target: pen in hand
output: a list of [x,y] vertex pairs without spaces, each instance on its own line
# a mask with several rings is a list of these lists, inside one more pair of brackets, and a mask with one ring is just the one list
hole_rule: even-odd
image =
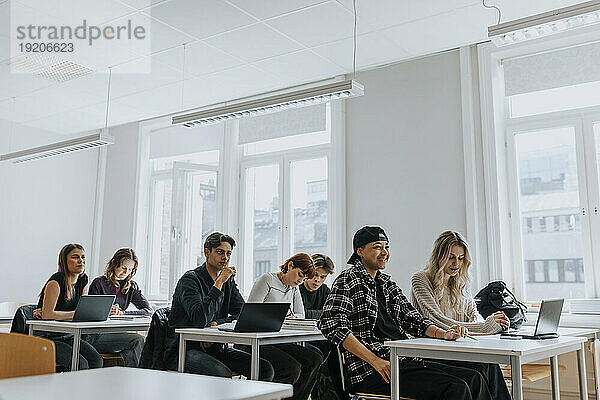
[[[473,340],[478,341],[478,339],[470,335],[466,335],[466,337]],[[460,333],[454,329],[451,330],[451,331],[460,335]]]

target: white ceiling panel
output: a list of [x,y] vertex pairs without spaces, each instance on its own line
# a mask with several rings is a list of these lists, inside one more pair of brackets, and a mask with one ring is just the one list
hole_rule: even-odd
[[38,0],[12,0],[12,2],[18,1],[45,14],[50,15],[57,18],[64,24],[72,26],[80,26],[85,19],[87,26],[94,25],[101,25],[107,22],[133,13],[136,10],[116,0],[104,0],[100,1],[94,0],[62,0],[58,1]]
[[[446,13],[386,29],[385,32],[391,40],[393,40],[413,57],[459,47],[463,45],[487,40],[487,26],[493,23],[495,16],[479,4],[465,7]],[[453,34],[445,34],[450,31]]]
[[522,18],[544,12],[551,11],[555,9],[582,3],[584,0],[543,0],[545,1],[527,0],[516,1],[510,0],[497,0],[491,4],[495,4],[502,11],[502,18],[501,22],[507,22],[511,20]]
[[258,60],[296,51],[302,48],[301,45],[287,38],[263,23],[259,23],[228,32],[206,39],[207,43],[212,45],[247,62],[259,61]]
[[184,109],[195,108],[230,100],[236,100],[248,96],[254,95],[285,86],[284,82],[276,76],[259,70],[252,66],[246,65],[240,67],[214,74],[206,78],[199,78],[185,82],[184,91]]
[[[409,54],[393,41],[387,37],[386,31],[377,31],[358,36],[357,41],[356,64],[357,70],[394,61],[400,59],[406,58]],[[327,44],[313,48],[313,51],[343,67],[345,71],[350,72],[353,70],[353,39],[349,38],[341,41]]]
[[[235,67],[245,62],[201,41],[186,46],[185,53],[185,72],[186,78],[193,78]],[[183,47],[179,47],[174,49],[154,55],[153,58],[162,63],[177,69],[181,70],[183,62]]]
[[23,122],[37,119],[87,105],[95,103],[96,99],[89,96],[87,93],[66,86],[59,89],[58,91],[56,87],[50,87],[39,90],[29,95],[17,98],[15,104],[15,117],[17,122]]
[[[160,63],[152,57],[144,57],[134,61],[120,65],[114,68],[111,83],[111,98],[118,98],[130,94],[174,83],[180,81],[182,77],[181,72],[167,65]],[[149,64],[151,65],[150,73],[140,73],[136,74],[120,73],[121,70],[125,71],[140,70],[142,65]],[[137,63],[141,67],[136,67]]]
[[286,0],[268,1],[246,0],[226,0],[229,2],[241,8],[256,17],[262,20],[288,13],[325,2],[328,0]]
[[[481,0],[449,0],[437,1],[405,0],[401,1],[395,0],[369,0],[367,1],[357,1],[357,13],[360,23],[366,23],[374,25],[379,29],[417,20],[447,12],[462,7],[469,5],[478,4],[481,6]],[[352,0],[340,0],[347,8],[352,9]]]
[[39,89],[47,87],[55,84],[54,82],[36,75],[21,73],[12,73],[8,64],[0,64],[0,100],[13,97],[18,97]]
[[[111,101],[111,110],[118,110],[122,107],[132,106],[140,110],[137,119],[145,119],[154,117],[176,111],[181,110],[181,87],[179,83],[177,84],[156,88],[150,90],[129,95]],[[118,124],[126,122],[130,117],[130,113],[116,111],[115,114],[111,111],[110,115],[111,124]]]
[[283,33],[298,41],[306,46],[311,47],[347,38],[353,35],[354,22],[353,15],[336,1],[332,1],[266,21],[268,24]]
[[134,8],[138,10],[144,10],[150,7],[171,0],[118,0],[122,3]]
[[168,2],[162,3],[150,9],[152,16],[199,39],[214,35],[256,22],[256,19],[249,16],[235,7],[221,0],[173,0]]
[[291,86],[311,81],[333,77],[347,72],[340,66],[315,54],[309,50],[302,51],[265,60],[255,63],[257,67],[279,77],[285,81],[287,86]]

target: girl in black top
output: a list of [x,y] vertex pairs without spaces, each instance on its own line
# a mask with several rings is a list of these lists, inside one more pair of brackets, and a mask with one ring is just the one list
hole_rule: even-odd
[[[60,250],[58,261],[58,271],[51,276],[40,293],[38,305],[39,309],[34,311],[34,317],[51,320],[61,320],[73,318],[74,311],[82,295],[87,294],[88,277],[85,273],[85,250],[80,244],[67,244]],[[56,362],[70,370],[73,340],[73,335],[49,334],[48,337],[55,342]],[[96,368],[102,367],[103,362],[99,353],[86,341],[80,341],[79,369]]]

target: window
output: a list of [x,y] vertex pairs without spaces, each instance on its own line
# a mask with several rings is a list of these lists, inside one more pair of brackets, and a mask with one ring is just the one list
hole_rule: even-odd
[[[139,273],[144,292],[151,300],[170,300],[178,278],[186,271],[205,262],[203,244],[206,236],[216,230],[232,235],[237,243],[230,264],[238,266],[236,280],[242,292],[248,294],[256,278],[267,272],[277,271],[284,260],[299,252],[328,254],[335,260],[344,257],[344,232],[333,222],[343,218],[343,187],[331,184],[331,177],[343,156],[340,124],[332,130],[332,108],[338,122],[342,117],[340,101],[329,104],[323,104],[196,128],[161,126],[147,127],[144,136],[149,148],[148,155],[142,162],[140,181],[138,220],[136,230],[136,245],[143,268]],[[329,206],[333,200],[342,204],[331,211]]]
[[[240,125],[240,135],[254,136],[255,141],[244,144],[241,166],[243,210],[243,265],[253,266],[253,271],[244,271],[243,291],[248,294],[255,279],[263,273],[276,270],[291,255],[301,252],[312,254],[317,252],[332,254],[330,213],[328,212],[331,150],[330,107],[326,106],[306,110],[302,118],[318,122],[313,128],[319,131],[299,133],[273,139],[257,140],[258,136],[247,132],[256,130],[267,136],[275,135],[269,129],[285,129],[285,124],[276,123],[271,119],[262,126],[258,116],[249,127]],[[293,120],[299,116],[281,114],[288,125],[294,127],[299,124]]]
[[595,66],[600,58],[597,51],[600,47],[595,43],[573,43],[569,46],[549,51],[550,42],[545,42],[543,51],[534,44],[517,49],[493,49],[489,47],[480,53],[482,69],[488,80],[484,84],[482,107],[491,113],[494,123],[503,128],[496,132],[495,143],[488,141],[484,144],[484,158],[489,158],[488,171],[493,168],[491,163],[496,162],[500,169],[491,173],[492,179],[484,178],[494,189],[490,192],[498,201],[498,205],[489,202],[488,213],[501,213],[497,219],[492,219],[487,232],[494,241],[489,255],[496,264],[490,272],[491,278],[496,271],[514,287],[518,295],[529,301],[555,297],[575,298],[596,297],[600,294],[600,282],[598,278],[600,223],[597,210],[600,198],[600,149],[599,145],[600,101],[600,73]]

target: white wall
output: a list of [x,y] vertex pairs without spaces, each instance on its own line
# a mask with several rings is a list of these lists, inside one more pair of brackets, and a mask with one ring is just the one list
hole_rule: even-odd
[[102,215],[102,228],[99,240],[99,260],[97,268],[94,272],[98,275],[102,274],[105,265],[117,249],[124,247],[133,247],[132,239],[134,230],[136,193],[137,167],[139,132],[139,123],[132,123],[110,128],[110,134],[115,137],[115,144],[107,147],[104,187],[104,195]]
[[0,281],[0,301],[10,301],[37,302],[37,295],[49,276],[57,270],[57,260],[59,251],[64,244],[71,242],[81,243],[86,249],[91,250],[93,216],[98,156],[98,150],[85,150],[50,158],[16,165],[10,164],[0,164],[0,257],[3,277]]
[[434,239],[442,230],[451,229],[466,232],[465,189],[461,116],[460,68],[459,51],[446,53],[357,74],[356,79],[365,85],[365,96],[346,101],[347,248],[350,255],[354,231],[365,225],[381,225],[389,236],[391,247],[391,259],[387,269],[407,294],[410,287],[410,276],[423,267],[431,251]]

